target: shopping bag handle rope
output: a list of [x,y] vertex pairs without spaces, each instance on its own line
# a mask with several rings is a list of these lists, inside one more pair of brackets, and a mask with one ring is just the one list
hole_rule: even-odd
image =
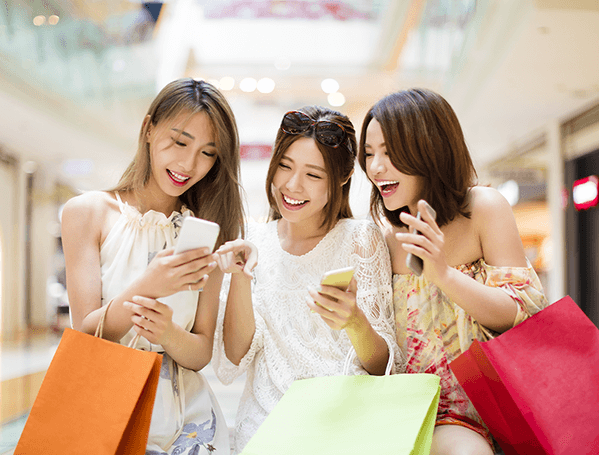
[[[94,335],[96,337],[102,338],[105,319],[109,307],[113,301],[112,299],[107,305],[105,305],[101,314],[99,322]],[[129,342],[128,347],[135,349],[140,338],[140,334],[136,334],[134,338]]]

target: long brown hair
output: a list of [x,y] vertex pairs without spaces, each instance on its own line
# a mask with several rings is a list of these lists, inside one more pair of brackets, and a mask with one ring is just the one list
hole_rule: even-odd
[[340,124],[346,130],[346,137],[340,145],[336,148],[324,145],[316,140],[314,128],[310,128],[301,134],[287,134],[279,127],[274,145],[272,157],[269,166],[265,186],[270,207],[269,220],[281,219],[281,215],[271,189],[275,174],[286,151],[294,142],[303,137],[312,138],[322,155],[329,184],[328,190],[329,198],[327,203],[323,209],[323,223],[321,227],[330,230],[339,219],[353,217],[349,202],[349,196],[351,181],[351,177],[356,157],[357,145],[354,126],[348,117],[336,111],[320,106],[307,106],[298,110],[315,121],[325,120]]
[[[437,211],[437,224],[442,226],[453,220],[458,214],[469,218],[472,214],[468,209],[468,195],[470,188],[476,184],[477,175],[456,114],[447,101],[440,95],[427,89],[413,88],[388,95],[376,103],[367,113],[362,125],[358,158],[361,168],[366,172],[365,144],[368,125],[374,119],[380,123],[390,161],[396,169],[405,174],[422,177],[423,183],[420,198],[424,199]],[[397,211],[390,211],[385,208],[379,189],[373,184],[370,203],[371,214],[375,220],[380,221],[382,215],[395,225],[405,226],[398,220]]]
[[123,174],[118,184],[112,191],[139,191],[147,185],[151,174],[150,151],[146,136],[150,125],[154,127],[160,123],[172,121],[181,113],[188,114],[189,118],[200,112],[205,112],[210,118],[215,135],[215,142],[217,150],[217,159],[207,175],[180,196],[180,200],[198,217],[219,223],[221,230],[216,246],[244,234],[243,227],[244,211],[242,201],[240,179],[240,161],[238,132],[234,115],[226,99],[215,87],[204,81],[198,81],[191,78],[186,78],[173,81],[164,87],[151,104],[147,113],[148,121],[143,122],[139,136],[137,152],[133,160]]

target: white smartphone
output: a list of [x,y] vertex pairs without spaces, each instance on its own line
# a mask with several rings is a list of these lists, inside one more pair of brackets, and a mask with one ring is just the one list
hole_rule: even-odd
[[[423,260],[419,257],[409,252],[406,257],[406,265],[415,275],[420,276],[423,271]],[[429,212],[434,219],[436,219],[436,213],[431,206]],[[419,230],[413,229],[412,234],[420,234]],[[416,219],[421,220],[421,214],[422,213],[418,212],[416,218]]]
[[212,253],[219,234],[220,228],[218,224],[213,222],[190,216],[186,216],[184,220],[178,236],[176,245],[174,250],[175,254],[203,247],[208,247]]
[[334,270],[325,273],[322,278],[321,285],[325,285],[334,286],[344,291],[348,288],[354,273],[354,268],[352,267],[343,268]]

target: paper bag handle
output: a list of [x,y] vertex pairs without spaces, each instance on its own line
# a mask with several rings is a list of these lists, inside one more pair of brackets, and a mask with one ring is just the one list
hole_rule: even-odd
[[[94,336],[97,337],[102,338],[104,325],[105,320],[108,309],[114,299],[104,306]],[[128,347],[135,349],[140,338],[140,334],[136,334],[134,338],[129,342]]]

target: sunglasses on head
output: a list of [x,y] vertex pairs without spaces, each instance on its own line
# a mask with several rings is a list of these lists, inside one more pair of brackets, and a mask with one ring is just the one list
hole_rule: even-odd
[[315,121],[303,112],[297,111],[290,111],[285,114],[281,124],[281,128],[285,133],[293,135],[301,134],[307,131],[314,126],[315,135],[316,139],[323,145],[335,148],[339,146],[344,140],[346,136],[346,131],[340,124],[330,121],[323,120],[319,121]]

